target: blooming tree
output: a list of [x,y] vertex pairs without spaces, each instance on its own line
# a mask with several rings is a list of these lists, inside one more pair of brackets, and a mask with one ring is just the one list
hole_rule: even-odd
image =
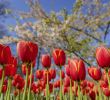
[[[27,0],[30,10],[28,13],[22,12],[20,12],[20,17],[17,21],[17,25],[15,27],[11,27],[12,31],[14,31],[17,33],[17,37],[9,37],[5,36],[4,38],[0,40],[1,43],[8,43],[17,42],[20,40],[29,40],[35,42],[37,42],[41,50],[43,46],[44,50],[50,50],[49,48],[53,49],[54,48],[61,48],[65,50],[68,54],[73,55],[73,54],[79,57],[85,62],[89,65],[92,63],[94,58],[93,51],[98,45],[103,44],[101,45],[106,45],[106,36],[107,36],[109,32],[108,33],[110,22],[110,3],[109,1],[104,3],[100,0],[77,0],[73,5],[73,7],[70,14],[66,9],[62,9],[60,12],[56,12],[52,11],[51,13],[47,14],[43,9],[40,4],[38,0]],[[29,20],[28,22],[24,21],[28,19],[32,19],[35,21],[34,22]],[[23,20],[23,23],[21,23],[21,20]]]

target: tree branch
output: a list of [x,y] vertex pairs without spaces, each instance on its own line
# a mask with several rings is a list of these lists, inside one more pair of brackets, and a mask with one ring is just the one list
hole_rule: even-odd
[[107,25],[106,29],[104,33],[105,34],[104,37],[104,42],[108,33],[108,30],[110,26],[110,20]]

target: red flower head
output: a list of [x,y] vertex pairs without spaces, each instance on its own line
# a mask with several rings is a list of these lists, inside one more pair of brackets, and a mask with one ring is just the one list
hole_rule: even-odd
[[66,56],[64,51],[60,49],[56,49],[53,51],[53,55],[52,53],[54,61],[56,65],[60,67],[64,65],[66,61]]
[[63,80],[65,78],[65,74],[64,71],[61,71],[61,76]]
[[6,93],[7,87],[7,85],[3,85],[2,88],[2,93]]
[[31,67],[27,67],[25,62],[24,64],[23,62],[22,67],[21,69],[23,74],[26,75],[26,68],[28,68],[28,76],[30,73]]
[[9,46],[5,46],[0,44],[0,62],[1,66],[3,64],[8,64],[10,60],[11,55],[11,51]]
[[37,84],[34,82],[33,81],[31,89],[35,94],[39,92],[39,90]]
[[23,78],[18,74],[17,73],[14,77],[14,80],[12,81],[12,85],[18,89],[22,90],[25,84],[25,82]]
[[52,79],[55,79],[56,77],[56,70],[54,69],[49,69],[49,73],[50,73]]
[[17,70],[17,59],[13,57],[10,57],[10,63],[5,65],[5,75],[7,76],[11,76],[12,77],[16,74]]
[[71,59],[69,63],[70,71],[70,75],[71,79],[75,81],[84,80],[86,76],[86,71],[85,66],[82,60],[78,59]]
[[60,86],[60,80],[58,80],[54,82],[54,88],[59,88]]
[[110,67],[110,50],[105,47],[98,47],[96,50],[96,59],[100,67],[104,68],[105,67]]
[[17,45],[17,52],[19,57],[22,61],[23,62],[29,62],[29,63],[34,61],[36,59],[38,51],[38,47],[37,44],[34,43],[29,41],[20,41]]
[[67,75],[70,77],[70,69],[69,65],[65,65],[65,70]]
[[91,68],[88,68],[88,72],[89,74],[93,79],[98,81],[99,80],[100,80],[102,75],[101,70],[100,68],[93,67],[89,67]]
[[48,76],[48,81],[51,81],[51,73],[50,75],[49,71],[45,70],[43,72],[43,78],[46,83],[47,81],[47,74]]
[[43,76],[43,71],[41,70],[36,70],[36,77],[37,79],[41,79]]
[[109,97],[110,96],[110,92],[109,88],[102,88],[102,90],[105,96]]
[[95,91],[91,90],[89,93],[89,97],[90,95],[91,100],[96,100],[95,97],[96,99],[96,95]]
[[69,87],[70,85],[70,77],[66,76],[64,82],[64,87]]
[[43,54],[41,60],[43,67],[48,68],[50,68],[51,64],[51,59],[49,55],[48,54],[44,54],[44,56]]

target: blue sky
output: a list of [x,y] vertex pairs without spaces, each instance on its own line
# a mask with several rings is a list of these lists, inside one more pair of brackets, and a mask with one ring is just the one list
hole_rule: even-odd
[[[45,10],[45,11],[50,12],[51,10],[58,11],[64,8],[68,9],[69,11],[71,9],[75,0],[39,0],[42,6]],[[26,4],[25,3],[26,0],[10,0],[10,2],[11,6],[15,9],[26,11],[28,10],[28,8]]]

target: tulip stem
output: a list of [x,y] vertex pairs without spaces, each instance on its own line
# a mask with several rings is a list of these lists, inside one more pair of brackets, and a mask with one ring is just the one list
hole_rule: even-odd
[[110,90],[110,80],[108,70],[107,68],[106,73],[108,81],[109,88]]
[[11,78],[9,76],[8,83],[8,87],[7,94],[8,92],[7,96],[7,100],[11,100],[10,99],[11,87]]
[[99,96],[99,100],[102,100],[101,89],[100,88],[100,84],[98,82],[98,86]]
[[[53,85],[53,93],[54,97],[53,95],[53,100],[55,99],[54,96],[55,96],[54,92],[55,94],[54,89],[54,84]],[[54,83],[54,79],[53,78],[53,83]]]
[[78,82],[78,100],[81,100],[80,94],[81,96],[80,91],[80,84]]
[[60,67],[60,100],[62,100],[62,71]]
[[1,96],[2,88],[4,80],[4,70],[3,68],[2,77],[2,78],[0,86],[0,98]]
[[47,78],[46,91],[46,100],[49,100],[49,84],[48,81],[49,83],[48,74],[48,68],[47,70]]
[[28,96],[28,100],[30,100],[30,94],[32,81],[32,62],[31,64],[31,69],[30,76],[29,89]]
[[72,80],[70,78],[70,100],[73,100],[72,89]]
[[26,92],[28,79],[28,69],[26,65],[26,77],[24,90],[23,95],[23,100],[25,100],[26,96]]

